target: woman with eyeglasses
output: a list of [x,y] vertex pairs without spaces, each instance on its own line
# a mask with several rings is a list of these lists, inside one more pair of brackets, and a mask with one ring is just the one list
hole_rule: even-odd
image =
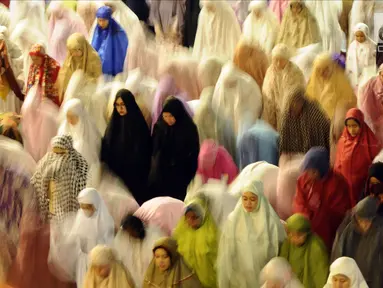
[[107,128],[102,142],[101,157],[101,161],[105,163],[112,172],[121,179],[135,198],[140,205],[147,200],[145,196],[148,174],[150,170],[151,158],[151,137],[149,128],[141,111],[135,100],[134,95],[128,90],[122,89],[117,92],[114,104],[114,108],[112,116]]

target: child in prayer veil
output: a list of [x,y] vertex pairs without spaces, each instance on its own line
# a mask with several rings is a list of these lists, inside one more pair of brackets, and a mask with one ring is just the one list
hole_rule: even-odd
[[169,287],[186,288],[201,288],[203,287],[195,274],[185,263],[181,255],[177,251],[177,242],[170,238],[166,237],[158,240],[155,244],[153,250],[153,258],[147,270],[143,284],[143,288],[165,288]]

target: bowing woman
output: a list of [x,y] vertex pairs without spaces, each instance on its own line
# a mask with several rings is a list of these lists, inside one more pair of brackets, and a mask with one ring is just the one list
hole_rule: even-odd
[[147,180],[150,169],[151,153],[151,140],[150,131],[146,123],[143,115],[137,104],[133,95],[129,90],[122,89],[117,92],[114,104],[114,108],[112,116],[105,133],[102,143],[101,159],[116,175],[122,179],[139,204],[141,204],[146,201],[145,193]]
[[185,198],[187,186],[194,177],[196,173],[198,165],[199,143],[199,138],[197,128],[193,121],[187,112],[182,102],[176,98],[171,97],[165,104],[160,117],[154,127],[152,136],[153,140],[152,169],[150,179],[150,185],[151,193],[157,196],[168,196],[182,200]]
[[102,65],[102,70],[103,74],[108,75],[115,76],[123,71],[125,59],[128,47],[128,39],[126,34],[122,27],[111,17],[112,13],[112,9],[107,6],[102,6],[97,11],[96,15],[97,19],[97,23],[91,44],[98,53],[101,59]]

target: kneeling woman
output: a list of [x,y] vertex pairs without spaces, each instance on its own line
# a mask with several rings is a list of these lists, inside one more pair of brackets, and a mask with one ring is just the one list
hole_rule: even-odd
[[151,192],[157,196],[169,196],[181,200],[185,199],[187,186],[194,177],[196,173],[198,164],[199,144],[199,138],[197,128],[181,101],[175,98],[170,98],[166,103],[162,111],[162,114],[155,125],[153,131],[153,164],[150,182],[151,182]]
[[167,287],[190,288],[201,288],[203,287],[195,274],[185,263],[181,255],[177,251],[177,242],[170,238],[166,237],[158,240],[155,244],[153,250],[153,258],[146,272],[143,288],[163,288]]

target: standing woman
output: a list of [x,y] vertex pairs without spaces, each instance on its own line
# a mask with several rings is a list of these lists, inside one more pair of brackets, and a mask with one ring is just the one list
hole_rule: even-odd
[[122,27],[112,18],[112,9],[107,6],[103,6],[98,9],[96,14],[97,20],[97,26],[95,29],[91,44],[98,53],[102,62],[102,70],[103,74],[113,76],[113,77],[122,72],[124,67],[124,62],[128,47],[128,39],[126,34]]
[[279,218],[264,195],[262,182],[255,181],[252,183],[244,185],[241,190],[241,196],[233,212],[230,214],[223,230],[219,246],[217,263],[218,279],[218,287],[223,288],[249,288],[258,285],[260,273],[263,268],[270,260],[278,255],[280,245],[283,241],[285,237],[285,232]]
[[33,85],[37,84],[41,93],[41,98],[47,98],[54,102],[57,106],[61,106],[62,99],[59,95],[56,83],[59,74],[60,68],[60,64],[56,60],[52,58],[45,52],[45,48],[40,44],[33,45],[29,54],[32,60],[32,63],[29,69],[28,80],[26,94]]
[[364,116],[361,110],[354,108],[347,112],[345,120],[345,127],[337,145],[337,150],[334,168],[334,170],[342,174],[349,183],[352,203],[352,207],[356,205],[363,193],[365,182],[368,176],[368,169],[374,159],[381,149],[381,144],[374,134],[364,121]]
[[181,101],[175,98],[170,98],[165,104],[160,117],[154,126],[153,133],[153,162],[150,182],[152,194],[158,196],[164,195],[183,200],[186,195],[186,189],[190,182],[194,177],[197,170],[199,149],[199,138],[197,128],[190,117]]
[[122,89],[117,92],[112,118],[109,123],[102,141],[101,158],[115,174],[121,178],[136,200],[140,205],[148,199],[148,195],[145,195],[147,179],[150,170],[151,152],[151,142],[150,131],[143,115],[137,104],[133,95],[129,90]]
[[376,44],[369,36],[369,28],[366,24],[362,23],[358,23],[354,28],[354,34],[353,32],[354,39],[351,43],[348,49],[347,54],[346,69],[346,73],[350,80],[353,88],[357,91],[361,79],[363,75],[363,69],[370,66],[374,66],[376,62]]
[[100,58],[98,54],[88,42],[83,34],[79,33],[73,33],[68,39],[66,44],[68,52],[64,63],[59,75],[59,94],[61,99],[63,99],[70,80],[73,74],[77,70],[82,70],[84,73],[87,80],[90,81],[96,82],[98,78],[102,75],[102,66]]

